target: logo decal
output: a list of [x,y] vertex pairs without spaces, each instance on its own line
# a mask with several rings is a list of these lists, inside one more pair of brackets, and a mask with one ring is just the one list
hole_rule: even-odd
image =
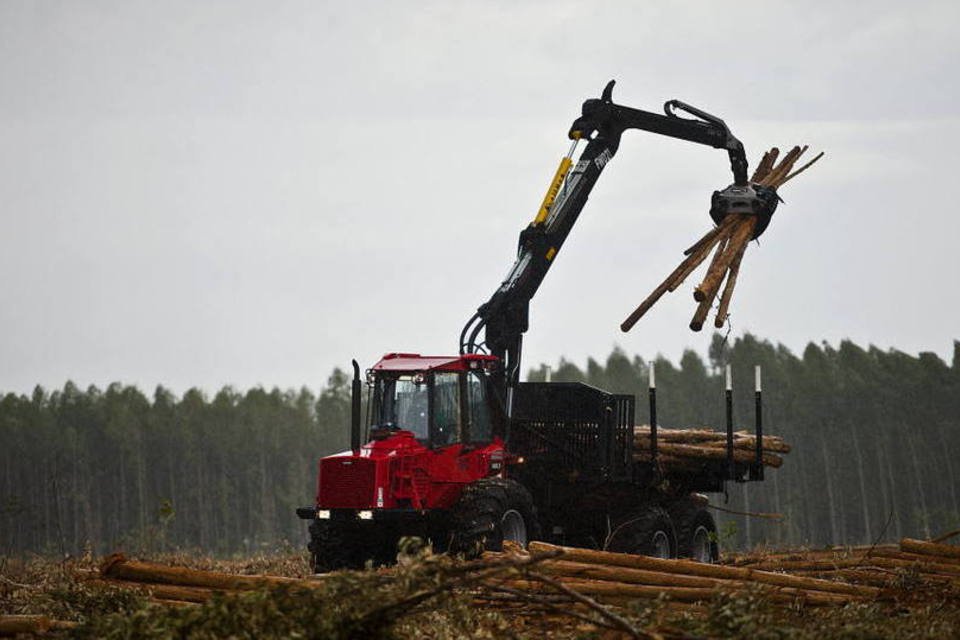
[[609,149],[605,149],[594,159],[594,163],[598,169],[601,169],[612,159],[613,155]]

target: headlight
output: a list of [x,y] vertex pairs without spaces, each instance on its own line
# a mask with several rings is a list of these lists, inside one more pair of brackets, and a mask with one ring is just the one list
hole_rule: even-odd
[[361,520],[371,520],[373,517],[373,512],[369,510],[362,510],[357,514]]

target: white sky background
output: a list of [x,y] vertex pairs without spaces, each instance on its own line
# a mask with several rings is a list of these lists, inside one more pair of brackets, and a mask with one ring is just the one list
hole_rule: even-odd
[[[657,112],[666,99],[677,98],[725,118],[755,164],[766,147],[807,143],[828,156],[782,190],[785,200],[761,242],[748,250],[733,303],[734,336],[748,330],[800,352],[808,341],[848,339],[909,352],[936,351],[949,361],[958,332],[957,173],[960,144],[960,4],[955,2],[793,3],[755,2],[332,3],[310,2],[55,2],[0,0],[0,390],[28,391],[35,385],[135,383],[144,389],[266,385],[321,387],[332,369],[356,357],[367,367],[388,350],[454,354],[460,327],[497,286],[514,259],[517,234],[534,215],[582,102],[616,77],[615,102]],[[689,332],[694,278],[662,301],[627,335],[618,324],[678,262],[683,249],[709,228],[708,195],[732,181],[725,152],[639,132],[628,132],[532,306],[524,368],[566,357],[580,363],[620,345],[626,352],[677,358],[686,346],[705,353],[712,331]]]

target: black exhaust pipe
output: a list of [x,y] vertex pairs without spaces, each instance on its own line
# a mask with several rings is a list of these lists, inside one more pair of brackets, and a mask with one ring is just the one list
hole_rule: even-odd
[[352,360],[354,372],[354,376],[352,384],[352,390],[351,435],[351,449],[355,455],[359,455],[361,443],[360,441],[361,409],[361,394],[362,392],[359,366],[356,360]]

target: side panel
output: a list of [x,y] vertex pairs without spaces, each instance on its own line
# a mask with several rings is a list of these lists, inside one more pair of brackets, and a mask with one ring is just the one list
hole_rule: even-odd
[[631,476],[633,463],[634,396],[610,394],[581,383],[522,383],[516,387],[508,445],[509,450],[532,461],[543,461],[581,473],[586,472],[607,479],[626,479]]

